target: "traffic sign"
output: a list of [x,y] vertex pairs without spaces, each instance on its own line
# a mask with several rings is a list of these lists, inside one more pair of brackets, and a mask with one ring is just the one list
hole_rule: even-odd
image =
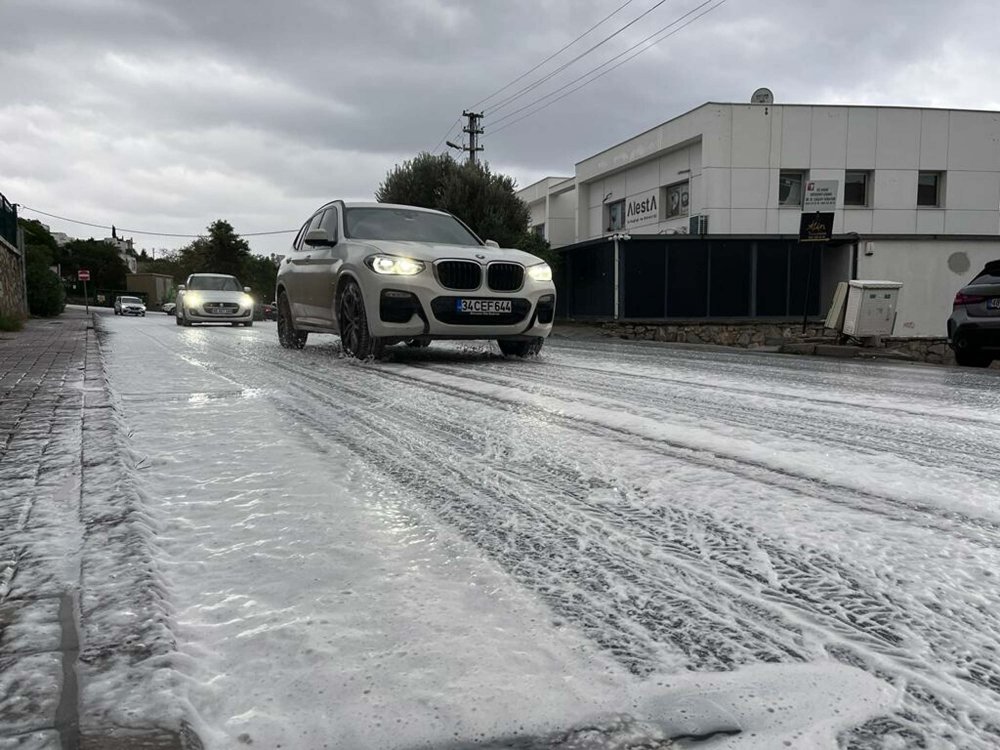
[[86,269],[79,269],[78,272],[78,281],[90,281],[90,271]]

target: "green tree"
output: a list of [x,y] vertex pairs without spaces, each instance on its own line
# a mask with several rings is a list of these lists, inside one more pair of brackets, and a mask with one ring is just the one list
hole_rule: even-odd
[[171,275],[177,284],[183,284],[191,273],[221,273],[236,276],[244,286],[251,286],[251,294],[260,302],[268,302],[274,298],[277,264],[274,259],[253,254],[248,244],[227,221],[220,219],[210,225],[206,236],[200,237],[179,250],[143,263],[144,270]]
[[60,248],[48,230],[36,220],[19,219],[19,224],[24,233],[25,246],[26,284],[29,312],[33,315],[48,317],[61,314],[65,307],[65,293],[58,275],[50,269],[56,262],[56,257]]
[[101,240],[91,239],[84,240],[72,240],[63,247],[64,256],[61,262],[61,271],[64,278],[71,275],[75,278],[80,269],[90,270],[90,285],[92,289],[124,290],[126,286],[126,278],[129,268],[120,256],[117,248]]
[[209,226],[207,236],[200,237],[179,251],[179,269],[186,275],[199,272],[229,274],[239,277],[246,269],[246,264],[251,255],[250,247],[246,241],[235,232],[231,224],[220,218]]
[[516,181],[509,176],[494,172],[485,164],[458,163],[450,154],[434,155],[424,152],[389,171],[375,193],[376,201],[432,208],[447,211],[459,217],[483,239],[493,239],[503,247],[519,248],[544,258],[551,263],[555,260],[547,241],[529,230],[530,211],[525,203],[516,196]]
[[272,258],[251,254],[245,261],[244,270],[239,277],[245,286],[251,287],[251,295],[259,302],[266,303],[274,300],[276,288],[276,278],[278,267],[277,263]]

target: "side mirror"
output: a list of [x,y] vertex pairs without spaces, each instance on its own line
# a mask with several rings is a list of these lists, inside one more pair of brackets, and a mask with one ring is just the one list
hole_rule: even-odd
[[315,228],[308,231],[304,239],[305,244],[313,247],[320,246],[332,246],[336,244],[336,241],[331,239],[327,231],[322,228]]
[[496,241],[489,239],[488,238],[485,242],[485,246],[493,248],[499,249],[499,245]]
[[178,292],[182,292],[186,289],[185,285],[182,284],[177,287]]
[[244,286],[243,289],[243,290],[245,293],[249,293],[251,290],[252,289],[248,286]]

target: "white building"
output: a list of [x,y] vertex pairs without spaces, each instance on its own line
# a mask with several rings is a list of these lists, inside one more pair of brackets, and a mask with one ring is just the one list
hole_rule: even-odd
[[804,184],[810,180],[838,180],[839,189],[834,227],[835,240],[822,251],[820,299],[824,311],[837,281],[849,278],[892,279],[903,283],[895,335],[943,336],[954,293],[987,261],[1000,259],[1000,112],[884,107],[708,103],[578,163],[573,178],[548,178],[519,191],[531,210],[531,223],[557,248],[625,232],[634,237],[694,233],[712,238],[795,238],[798,234]]

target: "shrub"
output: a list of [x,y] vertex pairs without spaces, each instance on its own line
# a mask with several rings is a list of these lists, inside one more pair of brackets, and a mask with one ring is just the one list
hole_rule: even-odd
[[50,258],[44,248],[32,247],[28,246],[27,251],[26,284],[29,312],[33,315],[47,317],[56,316],[62,313],[65,307],[65,293],[62,283],[57,274],[53,272],[49,266]]
[[13,332],[21,330],[23,323],[22,319],[18,316],[0,314],[0,331],[5,332]]

